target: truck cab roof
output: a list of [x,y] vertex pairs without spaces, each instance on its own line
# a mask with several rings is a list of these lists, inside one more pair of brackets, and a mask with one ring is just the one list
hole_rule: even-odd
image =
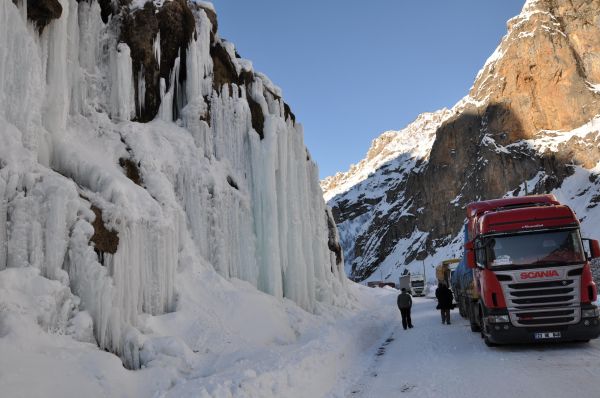
[[572,210],[568,206],[560,205],[549,205],[549,206],[517,208],[485,213],[479,218],[477,227],[480,234],[507,232],[517,232],[547,228],[568,227],[579,227],[579,222]]
[[469,219],[490,211],[496,211],[502,209],[520,208],[529,207],[555,205],[560,205],[560,203],[553,194],[546,194],[544,195],[534,195],[519,197],[497,199],[470,203],[467,207],[467,215]]

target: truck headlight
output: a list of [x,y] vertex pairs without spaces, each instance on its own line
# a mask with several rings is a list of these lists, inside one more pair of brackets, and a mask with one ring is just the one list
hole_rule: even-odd
[[509,315],[498,315],[494,316],[488,316],[488,322],[491,323],[506,323],[510,322],[510,320]]
[[582,310],[582,317],[585,318],[598,318],[600,315],[600,310],[596,307],[591,309],[586,309]]

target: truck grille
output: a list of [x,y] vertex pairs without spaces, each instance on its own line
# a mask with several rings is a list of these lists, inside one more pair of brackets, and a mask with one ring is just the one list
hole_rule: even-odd
[[498,272],[499,275],[505,275],[501,283],[512,325],[520,327],[551,326],[574,324],[579,322],[581,318],[580,305],[580,274],[568,271],[580,269],[581,265],[561,267],[561,278],[536,282],[515,283],[521,271],[514,271]]

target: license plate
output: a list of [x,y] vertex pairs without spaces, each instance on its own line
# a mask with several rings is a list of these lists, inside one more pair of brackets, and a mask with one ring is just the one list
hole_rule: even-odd
[[541,332],[539,333],[535,333],[535,338],[538,339],[553,339],[562,337],[560,332]]

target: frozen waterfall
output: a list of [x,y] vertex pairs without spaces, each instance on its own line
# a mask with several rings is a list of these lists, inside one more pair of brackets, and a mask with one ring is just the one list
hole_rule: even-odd
[[[162,80],[160,111],[150,123],[135,123],[136,107],[144,108],[144,69],[135,81],[130,48],[117,37],[119,18],[102,23],[98,1],[60,0],[63,14],[45,28],[41,36],[12,1],[0,2],[0,221],[0,272],[6,268],[35,267],[46,278],[57,280],[79,298],[74,312],[86,310],[91,316],[97,345],[120,355],[128,367],[137,368],[143,363],[139,353],[145,331],[138,328],[141,315],[177,311],[178,295],[177,274],[183,271],[208,269],[227,279],[238,278],[269,294],[290,299],[308,311],[316,311],[318,303],[344,303],[345,275],[328,248],[327,211],[318,182],[318,169],[307,155],[301,126],[285,118],[283,101],[266,77],[256,74],[253,81],[239,87],[235,82],[215,90],[210,21],[203,9],[195,7],[196,31],[183,59],[177,57],[168,88]],[[99,210],[108,234],[119,241],[115,251],[106,251],[94,236],[92,205]],[[254,129],[248,95],[264,116],[263,139]],[[231,57],[238,72],[253,73],[248,62]],[[153,57],[161,59],[160,32],[152,44]],[[135,181],[123,165],[134,168],[142,181]],[[181,67],[186,66],[186,81],[179,84]],[[198,290],[215,289],[208,284],[197,286]]]

